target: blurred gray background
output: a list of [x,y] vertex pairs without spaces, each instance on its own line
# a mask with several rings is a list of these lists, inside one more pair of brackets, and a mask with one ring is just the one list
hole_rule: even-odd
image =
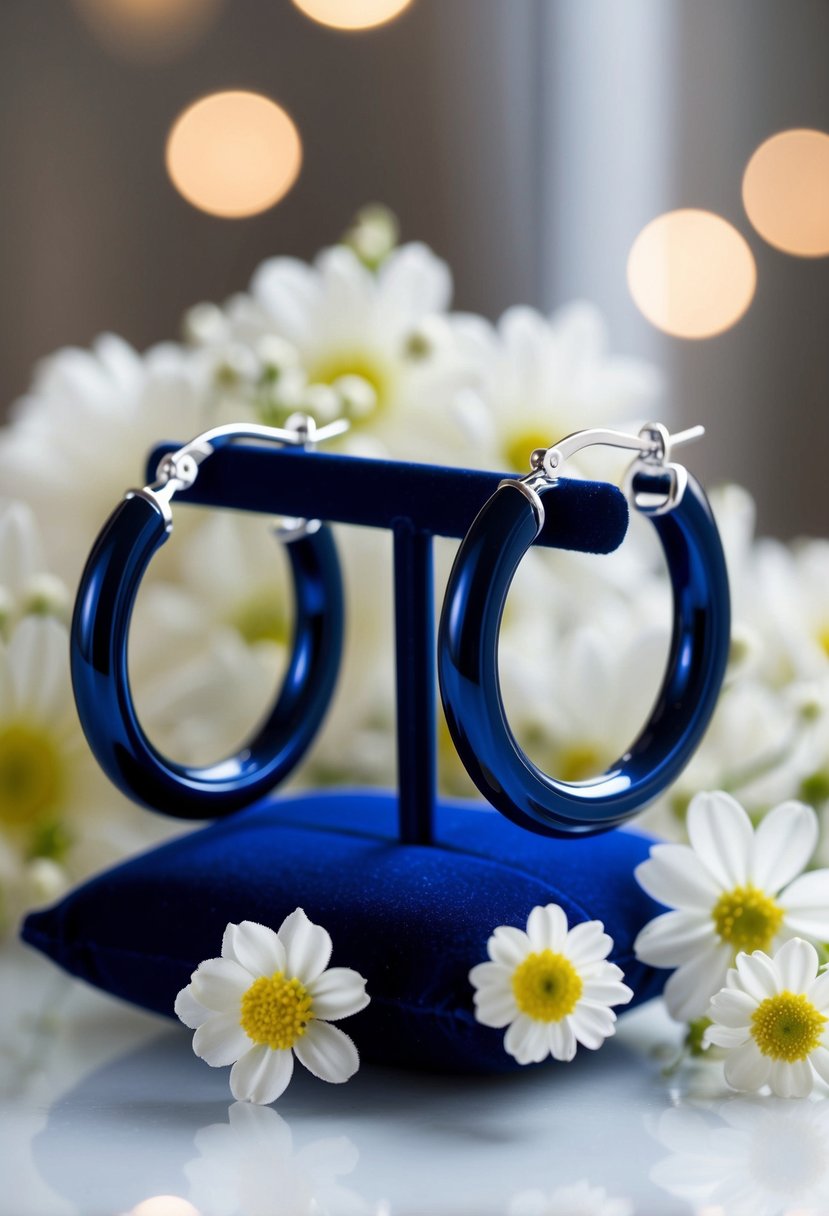
[[[259,260],[277,251],[306,257],[339,236],[360,204],[381,199],[400,215],[404,239],[423,238],[451,263],[456,279],[456,305],[496,317],[509,303],[526,302],[548,309],[579,296],[595,301],[607,315],[614,351],[649,356],[664,370],[672,418],[709,424],[709,439],[688,460],[708,482],[732,478],[748,486],[759,500],[761,530],[783,535],[829,533],[829,497],[823,472],[829,392],[829,268],[825,259],[793,258],[768,247],[749,225],[739,196],[743,168],[759,142],[787,126],[829,129],[829,5],[823,0],[468,0],[416,0],[396,22],[357,34],[331,30],[307,20],[288,0],[223,0],[194,43],[160,57],[132,58],[101,43],[73,0],[2,0],[0,7],[0,152],[4,174],[0,234],[0,410],[24,390],[35,360],[63,344],[86,344],[102,329],[120,332],[139,348],[176,333],[183,309],[202,298],[219,300],[245,285]],[[204,92],[235,87],[264,91],[288,109],[303,135],[305,158],[299,182],[275,210],[237,222],[211,218],[184,203],[167,179],[162,155],[169,126],[182,107]],[[677,206],[711,207],[744,233],[758,262],[758,289],[750,312],[733,330],[710,340],[690,343],[660,334],[637,311],[626,288],[625,265],[631,241],[652,216]]]

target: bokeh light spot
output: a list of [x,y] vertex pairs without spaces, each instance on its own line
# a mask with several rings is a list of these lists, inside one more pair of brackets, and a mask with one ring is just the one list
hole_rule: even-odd
[[803,257],[819,257],[829,255],[829,135],[818,130],[794,129],[779,133],[762,143],[750,158],[744,174],[742,189],[744,206],[749,219],[759,234],[771,245],[790,254]]
[[130,1212],[127,1216],[200,1216],[198,1209],[185,1199],[174,1195],[158,1195],[139,1202]]
[[233,91],[212,94],[193,103],[176,120],[168,138],[166,156],[168,172],[177,190],[194,206],[215,215],[230,218],[249,216],[264,211],[280,200],[294,184],[301,166],[302,146],[296,127],[285,111],[270,99],[256,93]]
[[389,22],[409,6],[412,0],[292,0],[297,8],[317,22],[334,28],[355,30],[368,28]]
[[76,11],[99,42],[109,50],[132,59],[162,61],[183,53],[201,38],[214,23],[222,7],[223,0],[73,0]]
[[643,228],[634,242],[629,255],[627,269],[628,284],[635,303],[646,318],[656,327],[673,336],[689,339],[707,338],[727,330],[737,322],[750,305],[756,287],[756,270],[753,256],[743,236],[722,217],[704,210],[682,209],[658,216]]

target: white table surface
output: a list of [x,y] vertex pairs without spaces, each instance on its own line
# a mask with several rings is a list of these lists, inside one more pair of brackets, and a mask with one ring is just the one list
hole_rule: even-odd
[[829,1103],[823,1097],[801,1103],[729,1095],[717,1064],[692,1062],[666,1077],[665,1060],[678,1046],[678,1033],[657,1003],[623,1016],[617,1037],[596,1054],[581,1052],[573,1064],[490,1079],[438,1077],[364,1067],[348,1085],[330,1087],[297,1068],[294,1081],[275,1108],[232,1104],[227,1069],[210,1069],[192,1054],[190,1031],[136,1010],[62,975],[52,964],[17,943],[0,948],[0,1212],[5,1216],[108,1216],[136,1211],[136,1216],[338,1216],[342,1213],[376,1216],[647,1216],[694,1212],[700,1216],[829,1214]]

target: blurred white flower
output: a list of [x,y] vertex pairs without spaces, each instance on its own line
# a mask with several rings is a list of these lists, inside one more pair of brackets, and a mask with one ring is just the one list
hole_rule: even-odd
[[349,451],[446,462],[450,444],[460,451],[461,433],[446,420],[449,394],[464,377],[465,369],[451,328],[444,318],[452,290],[450,269],[425,246],[416,242],[392,250],[372,272],[350,246],[341,245],[321,251],[312,265],[282,256],[264,262],[253,276],[249,295],[236,296],[219,312],[202,313],[194,332],[233,408],[252,408],[262,420],[277,423],[299,408],[323,422],[340,415],[349,418],[352,429],[341,444]]
[[607,333],[600,313],[591,305],[579,301],[560,310],[549,318],[529,307],[513,307],[504,314],[495,328],[478,317],[459,316],[452,321],[467,362],[475,371],[474,383],[456,394],[455,411],[467,429],[478,463],[519,472],[529,472],[529,456],[536,447],[547,447],[573,431],[648,417],[659,393],[659,378],[652,365],[636,359],[612,356],[607,352]]
[[267,1104],[276,1100],[290,1083],[295,1055],[312,1074],[331,1083],[344,1083],[359,1069],[359,1058],[351,1038],[330,1023],[360,1012],[369,1002],[363,977],[349,968],[328,968],[333,945],[327,930],[311,922],[300,907],[285,919],[277,932],[251,921],[228,925],[222,941],[221,957],[203,961],[175,1000],[175,1013],[185,1025],[195,1030],[192,1050],[212,1067],[232,1064],[230,1087],[236,1100]]
[[519,1192],[511,1201],[508,1210],[508,1216],[633,1216],[634,1209],[631,1200],[609,1196],[605,1188],[590,1185],[585,1179],[574,1184],[560,1187],[548,1194],[538,1189]]
[[767,1097],[763,1099],[731,1098],[709,1112],[682,1107],[665,1110],[657,1123],[656,1136],[671,1153],[650,1170],[651,1180],[669,1193],[692,1204],[695,1211],[719,1212],[726,1216],[780,1216],[796,1212],[805,1216],[822,1216],[829,1208],[829,1104],[824,1101],[800,1101]]
[[46,569],[41,540],[33,514],[29,506],[23,502],[11,500],[0,504],[0,636],[7,636],[16,621],[28,613],[57,616],[66,619],[69,609],[69,594],[66,586]]
[[677,967],[663,991],[668,1011],[678,1021],[690,1021],[704,1015],[710,998],[721,988],[738,952],[770,949],[798,933],[818,941],[829,941],[829,869],[802,873],[815,850],[818,836],[817,817],[811,808],[799,803],[783,803],[768,814],[755,831],[746,812],[729,794],[720,791],[696,794],[689,807],[687,825],[691,845],[657,844],[651,848],[650,857],[634,870],[638,882],[648,894],[673,910],[654,918],[639,934],[633,946],[638,959],[656,967]]
[[166,439],[187,439],[205,425],[205,389],[199,382],[197,362],[181,348],[170,344],[159,346],[140,357],[123,339],[104,334],[89,350],[66,348],[40,364],[28,393],[13,407],[10,425],[0,431],[0,480],[5,494],[25,501],[32,508],[41,527],[48,568],[74,588],[91,545],[104,522],[129,487],[146,484],[144,463],[151,448]]
[[813,944],[795,937],[783,944],[773,957],[761,950],[737,955],[735,967],[728,972],[726,986],[713,996],[706,1015],[713,1023],[704,1031],[703,1044],[718,1046],[727,1050],[724,1067],[726,1081],[735,1089],[754,1092],[768,1085],[779,1098],[806,1097],[811,1093],[815,1074],[829,1083],[829,974],[819,972],[819,958]]
[[503,1048],[521,1064],[538,1063],[549,1055],[560,1061],[572,1061],[579,1043],[594,1051],[615,1033],[616,1016],[611,1006],[628,1003],[633,991],[624,983],[621,968],[606,961],[613,944],[600,921],[583,922],[569,929],[565,912],[556,904],[534,907],[528,918],[526,932],[513,926],[497,926],[487,943],[489,961],[474,966],[468,976],[474,988],[475,1018],[484,1025],[496,1028],[507,1027]]
[[266,1212],[271,1216],[367,1216],[370,1210],[356,1193],[339,1185],[339,1178],[352,1172],[358,1161],[358,1151],[350,1139],[344,1136],[316,1140],[295,1151],[290,1126],[274,1109],[236,1101],[228,1109],[228,1122],[209,1125],[197,1131],[194,1144],[200,1156],[183,1166],[190,1185],[189,1196],[198,1211],[218,1216],[253,1215]]

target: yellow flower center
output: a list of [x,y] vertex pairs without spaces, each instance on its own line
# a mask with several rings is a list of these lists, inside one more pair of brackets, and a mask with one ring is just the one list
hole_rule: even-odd
[[289,979],[280,971],[269,977],[264,976],[257,979],[243,995],[241,1005],[240,1025],[251,1040],[258,1044],[264,1044],[273,1049],[290,1049],[306,1032],[308,1022],[314,1017],[311,998],[306,988],[296,977]]
[[48,734],[38,728],[16,723],[0,728],[0,825],[10,829],[32,827],[59,803],[62,785],[62,768],[58,749]]
[[501,446],[508,470],[516,472],[527,472],[530,468],[530,455],[536,448],[546,448],[552,445],[554,438],[550,431],[543,432],[533,428],[525,428],[505,434]]
[[768,1057],[789,1062],[803,1060],[820,1045],[823,1029],[827,1020],[808,999],[805,995],[784,991],[761,1002],[752,1016],[751,1032],[755,1042],[762,1053]]
[[528,955],[516,969],[512,978],[512,987],[519,1010],[535,1020],[547,1022],[559,1021],[574,1010],[584,988],[582,980],[572,963],[561,954],[546,949]]
[[829,623],[820,627],[817,633],[817,640],[826,655],[829,656]]
[[265,640],[286,645],[289,639],[290,629],[289,622],[281,604],[281,594],[275,589],[264,589],[245,600],[236,609],[230,621],[248,645]]
[[783,919],[783,909],[766,893],[749,884],[723,893],[712,908],[712,917],[720,939],[733,947],[735,951],[751,952],[755,950],[768,951]]
[[555,766],[555,775],[564,781],[574,783],[600,774],[605,766],[597,748],[590,743],[576,743],[560,751],[557,756]]
[[332,385],[342,377],[351,376],[360,377],[370,385],[376,395],[376,406],[365,416],[355,416],[349,419],[353,427],[373,421],[376,415],[385,409],[391,395],[391,373],[378,359],[367,353],[359,351],[344,351],[322,358],[308,369],[308,380],[310,384],[321,384]]

